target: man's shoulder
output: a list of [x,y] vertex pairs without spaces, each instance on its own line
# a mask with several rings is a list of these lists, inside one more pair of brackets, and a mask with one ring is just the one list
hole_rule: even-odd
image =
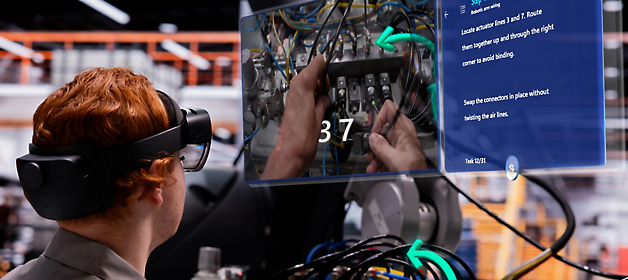
[[21,280],[25,279],[32,280],[40,280],[38,279],[47,280],[67,279],[78,280],[94,280],[99,278],[95,276],[68,266],[47,258],[43,255],[41,255],[36,259],[32,260],[25,264],[17,267],[2,278],[2,280]]

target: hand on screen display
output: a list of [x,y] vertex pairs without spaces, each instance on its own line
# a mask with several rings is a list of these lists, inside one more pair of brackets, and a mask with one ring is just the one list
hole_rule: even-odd
[[391,171],[402,171],[427,169],[427,165],[418,139],[416,130],[411,120],[401,113],[394,125],[388,132],[385,137],[380,134],[389,124],[394,117],[398,107],[391,101],[387,99],[375,120],[369,139],[370,151],[367,156],[370,163],[367,169],[367,173]]
[[321,131],[321,125],[326,108],[330,105],[329,97],[325,94],[316,94],[329,91],[329,80],[326,76],[323,81],[323,74],[325,67],[325,61],[321,54],[312,60],[310,64],[291,80],[290,87],[285,99],[285,110],[276,145],[268,160],[262,176],[263,180],[269,179],[292,178],[298,177],[313,161],[317,151],[318,141]]

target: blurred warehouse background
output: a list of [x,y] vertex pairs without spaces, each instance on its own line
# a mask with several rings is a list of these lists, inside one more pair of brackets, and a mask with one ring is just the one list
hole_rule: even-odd
[[[11,1],[11,8],[0,9],[0,256],[12,266],[19,265],[41,253],[56,229],[56,223],[39,218],[25,200],[17,179],[15,159],[26,153],[31,137],[31,118],[35,109],[46,96],[69,81],[84,68],[124,66],[148,77],[156,88],[162,89],[176,98],[180,105],[206,108],[212,117],[215,133],[221,141],[213,144],[209,164],[231,166],[240,149],[241,109],[239,16],[251,12],[247,1],[192,1],[182,0],[171,2],[107,1],[122,13],[107,14],[88,5],[90,1]],[[620,1],[604,1],[605,57],[608,168],[605,172],[596,169],[553,175],[549,177],[569,198],[578,222],[576,233],[564,253],[574,260],[611,271],[628,274],[628,176],[625,171],[626,159],[626,100],[624,86],[626,79],[624,58],[628,37],[622,32],[628,28],[622,19],[624,4]],[[488,174],[463,174],[456,177],[459,185],[489,205],[492,210],[545,244],[551,244],[562,232],[565,225],[561,210],[541,189],[528,186],[524,179],[511,184],[505,177]],[[493,279],[505,273],[510,261],[521,263],[538,252],[461,198],[465,230],[457,253],[474,268],[479,279]],[[523,279],[590,279],[590,277],[552,259]],[[360,211],[350,211],[346,218],[346,234],[359,227]]]

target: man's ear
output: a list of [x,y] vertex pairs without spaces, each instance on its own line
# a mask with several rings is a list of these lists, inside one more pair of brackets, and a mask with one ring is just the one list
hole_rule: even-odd
[[162,174],[158,174],[158,171],[161,170],[165,170],[166,164],[164,160],[162,159],[158,159],[154,161],[153,161],[151,165],[149,170],[152,175],[164,175]]
[[[159,205],[163,204],[163,191],[161,187],[155,187],[145,186],[149,188],[149,190],[147,194],[147,197]],[[163,176],[163,174],[159,174],[160,169],[161,170],[166,170],[166,164],[164,160],[162,159],[161,159],[154,160],[149,169],[149,172],[153,175],[159,176]]]

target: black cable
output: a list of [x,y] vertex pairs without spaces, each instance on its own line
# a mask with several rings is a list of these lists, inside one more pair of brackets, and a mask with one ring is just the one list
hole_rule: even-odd
[[[428,260],[425,261],[421,260],[421,262],[423,265],[423,266],[427,268],[427,269],[430,273],[433,276],[434,280],[440,280],[440,279],[438,275],[429,264],[430,263],[434,263]],[[428,263],[425,262],[427,261]]]
[[[332,258],[327,258],[329,259],[328,263],[324,264],[319,270],[313,270],[307,274],[305,276],[303,279],[308,279],[316,273],[318,273],[317,280],[322,275],[323,278],[333,271],[333,268],[345,261],[356,256],[367,253],[372,253],[377,250],[371,250],[368,248],[377,247],[382,247],[380,246],[395,248],[396,245],[386,242],[380,242],[374,243],[370,242],[361,243],[361,244],[356,243],[355,245],[344,251],[334,254],[335,256]],[[330,255],[328,255],[315,260],[322,259]],[[381,253],[378,250],[377,253]]]
[[338,280],[349,280],[353,275],[357,275],[354,279],[359,279],[363,276],[365,271],[360,271],[364,268],[367,268],[371,266],[381,258],[385,258],[396,255],[401,253],[405,255],[409,249],[413,244],[406,244],[394,248],[390,250],[386,251],[370,257],[354,267],[345,272]]
[[[336,1],[330,10],[329,14],[326,17],[323,23],[320,27],[312,46],[309,57],[307,62],[308,66],[310,62],[313,57],[314,52],[316,52],[318,42],[324,28],[335,9],[337,8],[340,3],[340,0],[336,0]],[[342,22],[339,24],[342,25]]]
[[[366,0],[364,0],[364,23],[366,29],[367,26],[367,9],[368,1]],[[357,37],[357,33],[356,31],[356,35]]]
[[[392,239],[401,244],[406,244],[405,240],[397,236],[391,235],[378,235],[358,242],[350,247],[346,250],[341,252],[329,254],[314,260],[313,262],[322,262],[342,254],[346,254],[357,251],[365,247],[370,247],[373,245],[373,241],[389,239]],[[380,243],[374,243],[377,245],[384,246],[386,245],[382,245],[384,242]],[[391,243],[386,243],[389,244]]]
[[351,8],[354,1],[355,0],[350,0],[344,13],[342,17],[338,27],[336,31],[330,40],[327,41],[325,47],[324,45],[323,52],[325,52],[329,47],[329,53],[327,58],[325,72],[327,68],[327,67],[331,61],[332,56],[335,50],[335,45],[337,41],[343,26],[346,18]]
[[412,117],[411,121],[414,122],[418,119],[423,116],[423,114],[429,107],[432,101],[431,97],[428,102],[425,106],[424,109],[413,118]]
[[316,273],[318,273],[315,280],[321,280],[326,278],[328,274],[332,272],[333,268],[346,261],[357,256],[368,254],[377,254],[382,252],[378,250],[366,250],[361,250],[344,256],[336,261],[331,261],[322,268],[318,270],[312,270],[302,278],[305,279],[309,279]]
[[338,135],[332,132],[329,132],[330,134],[338,139],[342,139],[343,138]]
[[[329,254],[314,260],[309,263],[296,265],[273,274],[268,278],[273,279],[283,279],[299,271],[311,270],[300,279],[310,279],[315,275],[318,280],[324,279],[332,272],[334,268],[340,266],[349,268],[340,276],[339,280],[352,279],[360,279],[373,265],[380,264],[395,264],[404,266],[404,275],[409,276],[415,279],[418,274],[420,279],[427,279],[425,275],[410,263],[407,253],[412,244],[406,244],[404,240],[396,236],[390,235],[381,235],[366,239],[358,242],[344,251]],[[471,280],[476,280],[472,272],[465,262],[453,253],[439,246],[428,244],[423,244],[424,249],[432,250],[444,257],[451,267],[456,268],[455,262],[450,261],[453,259],[466,269],[468,274],[472,276]],[[424,264],[435,280],[439,280],[438,275],[429,265]],[[406,245],[397,246],[389,242],[384,241],[380,242],[374,242],[375,241],[389,239],[403,243]],[[377,248],[382,246],[387,247],[393,247],[388,251],[372,250],[373,247]],[[371,255],[365,259],[359,257],[365,255]],[[391,267],[384,265],[389,273]],[[355,264],[356,259],[359,263]]]
[[233,163],[233,166],[235,166],[242,155],[244,151],[246,143],[245,145],[244,143],[238,154]]
[[407,269],[413,273],[411,274],[418,275],[420,279],[427,279],[425,275],[415,267],[409,263],[398,259],[385,258],[387,259],[384,259],[384,262],[391,263],[393,263],[404,266],[404,270]]
[[[417,87],[415,91],[413,91],[414,95],[414,96],[410,104],[410,108],[409,108],[408,112],[413,112],[414,110],[415,105],[419,95],[418,88],[419,88],[421,84],[421,80],[419,76],[419,80]],[[419,67],[416,68],[419,69],[419,75],[422,73],[422,56],[418,54],[419,58],[418,65],[414,65]],[[411,64],[414,64],[414,61],[411,61]]]
[[[416,15],[412,15],[413,11],[411,11],[406,14],[409,16],[413,19],[417,19],[418,20],[424,25],[428,28],[434,37],[435,39],[435,31],[433,27],[426,20],[421,17]],[[390,26],[395,27],[404,20],[402,19],[404,18],[397,17],[393,17],[392,21]],[[416,26],[414,26],[414,21],[412,21],[413,25],[412,27],[414,31],[415,29],[416,31]]]
[[[483,203],[469,195],[454,184],[445,176],[442,177],[458,192],[477,207],[495,220],[538,249],[542,251],[546,250],[547,248],[537,241],[510,225],[486,207]],[[552,256],[556,259],[568,265],[585,272],[611,279],[623,279],[628,277],[628,275],[621,275],[602,271],[598,269],[580,264],[567,259],[559,255],[554,251]],[[542,187],[549,186],[537,178],[529,175],[520,174],[523,176],[538,184],[540,182]],[[575,228],[575,221],[574,226]]]
[[[386,242],[382,242],[373,244],[372,242],[374,241],[386,239],[392,239],[403,244],[407,243],[399,237],[392,235],[380,235],[374,237],[363,240],[355,244],[344,251],[327,255],[319,258],[318,258],[308,264],[316,263],[315,265],[311,265],[306,268],[311,268],[321,264],[323,262],[328,260],[330,261],[334,259],[339,256],[345,256],[364,248],[369,248],[373,246],[389,246],[385,244],[391,244]],[[301,270],[303,265],[298,265],[276,273],[271,276],[283,274],[290,271],[296,271]]]
[[424,16],[428,18],[434,23],[435,21],[434,17],[425,11],[423,10],[412,10],[408,12],[408,15],[412,15],[419,14]]
[[521,174],[529,180],[535,183],[544,189],[558,202],[560,206],[564,211],[567,222],[567,227],[564,232],[558,240],[550,247],[553,252],[557,253],[564,248],[566,244],[573,234],[575,227],[576,223],[574,215],[572,210],[569,204],[564,197],[560,191],[556,189],[553,185],[547,184],[541,180],[537,177],[526,174]]
[[429,29],[432,34],[434,39],[436,38],[435,35],[435,31],[433,27],[426,21],[421,17],[417,16],[414,16],[413,19],[417,19],[418,20]]
[[[393,118],[388,126],[384,130],[380,135],[385,137],[386,135],[394,125],[398,118],[404,103],[405,103],[407,97],[407,93],[402,96],[401,101]],[[410,44],[410,67],[409,67],[406,79],[406,87],[410,82],[410,78],[412,67],[412,62],[414,59],[414,44]],[[400,12],[394,15],[396,16],[399,14],[403,15],[407,21],[408,27],[412,33],[414,33],[412,29],[413,27],[413,23],[409,16],[404,12]],[[406,89],[406,93],[407,91],[409,89]]]
[[431,244],[423,243],[421,247],[428,250],[433,251],[444,257],[447,261],[451,263],[447,258],[450,258],[454,260],[462,266],[465,270],[472,280],[476,279],[474,274],[473,272],[466,262],[459,257],[459,256],[445,248],[435,245]]

